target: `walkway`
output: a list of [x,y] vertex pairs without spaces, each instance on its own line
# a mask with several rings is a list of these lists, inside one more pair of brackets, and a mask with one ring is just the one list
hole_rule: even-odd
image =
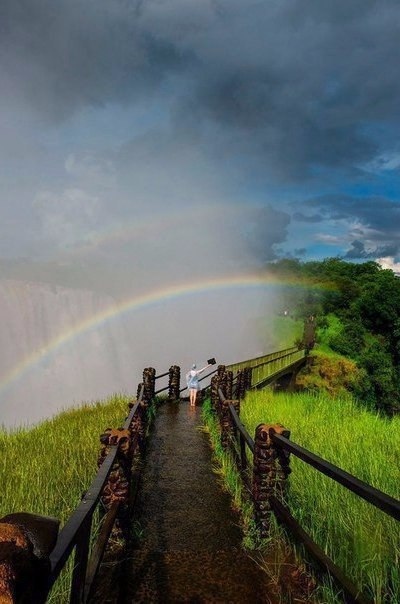
[[126,574],[128,580],[122,600],[123,604],[160,602],[189,603],[267,603],[276,601],[269,595],[268,578],[260,569],[241,549],[242,534],[237,524],[238,519],[232,511],[230,497],[223,492],[217,478],[212,472],[211,451],[207,435],[201,431],[201,409],[191,408],[187,402],[176,403],[165,403],[158,411],[149,441],[138,504],[138,511],[134,525],[140,536],[138,549],[134,550]]

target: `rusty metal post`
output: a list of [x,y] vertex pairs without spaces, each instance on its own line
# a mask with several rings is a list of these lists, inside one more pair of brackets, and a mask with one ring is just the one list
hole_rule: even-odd
[[169,392],[168,396],[170,401],[178,401],[180,398],[180,367],[176,365],[172,365],[169,370]]
[[146,431],[148,420],[148,409],[155,395],[155,375],[156,373],[154,368],[150,367],[144,369],[143,374],[143,395],[142,400],[140,405],[140,409],[141,421],[143,425],[143,444]]
[[154,397],[155,391],[155,377],[156,373],[154,368],[150,367],[144,369],[143,373],[144,395],[144,399],[146,402],[147,407]]
[[219,378],[224,374],[226,370],[226,366],[224,365],[218,365],[217,372],[217,374]]
[[225,373],[226,378],[225,387],[225,395],[228,399],[232,400],[233,394],[233,372],[228,370]]
[[218,372],[219,383],[219,387],[226,398],[227,398],[227,393],[226,395],[227,389],[227,375],[224,366],[224,371]]
[[218,374],[214,374],[212,378],[211,379],[210,392],[211,406],[212,410],[215,414],[218,412],[219,400],[218,387],[219,389],[219,379]]
[[101,448],[98,460],[98,467],[100,467],[110,450],[111,446],[119,444],[118,454],[107,481],[103,489],[101,497],[101,501],[105,509],[109,510],[114,503],[119,502],[120,506],[115,525],[113,529],[112,535],[115,539],[126,538],[129,532],[129,506],[130,484],[132,460],[131,440],[130,430],[108,428],[100,437]]
[[[138,443],[139,453],[142,454],[144,450],[146,434],[146,430],[147,408],[146,402],[142,399],[139,408],[133,419],[132,423],[130,427],[131,435],[131,443],[136,433],[138,436]],[[137,390],[137,399],[139,399],[140,393],[144,384],[139,382]],[[137,451],[132,451],[132,455],[136,455]]]
[[240,409],[239,408],[239,400],[234,400],[226,399],[221,403],[220,422],[220,427],[221,433],[220,435],[222,448],[225,450],[229,448],[234,437],[234,425],[233,421],[232,416],[229,409],[229,405],[233,405],[236,410]]
[[59,520],[23,512],[8,515],[0,519],[0,601],[5,604],[18,604],[34,602],[38,604],[44,604],[47,596],[50,572],[51,568],[49,558],[51,552],[54,548],[57,538],[59,526]]
[[255,433],[255,444],[253,462],[253,483],[252,487],[253,495],[255,519],[258,528],[262,537],[267,537],[269,533],[271,506],[270,500],[271,496],[279,496],[284,492],[287,477],[290,472],[288,455],[282,455],[271,439],[271,434],[276,433],[281,434],[286,437],[291,433],[281,425],[261,424],[257,426]]
[[[130,453],[132,460],[132,467],[133,465],[133,460],[134,456],[141,452],[141,442],[144,437],[144,427],[142,424],[141,419],[140,406],[136,412],[130,423],[129,427]],[[128,416],[131,411],[133,407],[136,403],[136,401],[132,401],[128,403]],[[139,394],[141,389],[142,384],[139,384],[138,389]]]
[[231,401],[225,398],[224,401],[220,402],[220,411],[219,415],[220,427],[220,437],[221,445],[224,450],[228,449],[230,444],[230,439],[232,431],[232,427],[230,419],[230,414],[228,406]]

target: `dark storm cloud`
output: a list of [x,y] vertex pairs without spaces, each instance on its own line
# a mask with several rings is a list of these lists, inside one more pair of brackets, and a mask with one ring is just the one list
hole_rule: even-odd
[[391,233],[400,236],[399,230],[400,218],[400,204],[387,198],[375,196],[367,197],[354,197],[346,195],[325,195],[303,202],[303,207],[318,208],[319,213],[326,219],[331,220],[337,220],[352,219],[359,220],[362,225],[369,228],[386,233]]
[[157,39],[151,33],[140,28],[135,3],[119,2],[64,0],[54,3],[41,0],[4,0],[0,8],[1,38],[1,56],[0,63],[3,67],[3,79],[12,93],[26,99],[42,116],[52,120],[63,119],[83,107],[103,105],[116,100],[124,102],[136,96],[146,94],[160,84],[164,74],[175,64],[178,68],[182,58],[172,41]]
[[395,243],[386,245],[377,246],[372,251],[367,251],[364,244],[361,241],[355,240],[351,244],[351,248],[344,256],[344,258],[349,259],[372,259],[385,257],[389,257],[394,258],[398,254],[400,247],[400,242]]
[[[378,1],[277,0],[266,3],[219,0],[188,3],[178,0],[166,2],[63,0],[51,3],[44,0],[3,0],[0,11],[2,86],[10,100],[16,95],[31,105],[46,119],[62,119],[85,106],[96,106],[114,102],[126,103],[154,92],[159,99],[167,98],[177,125],[182,120],[218,124],[225,136],[225,151],[245,153],[261,169],[276,176],[306,177],[313,165],[346,166],[370,160],[386,143],[368,133],[368,124],[384,118],[388,122],[396,118],[400,101],[400,82],[398,68],[400,6],[396,0]],[[210,127],[208,142],[211,148],[215,135]],[[167,86],[170,77],[174,78],[173,90]]]
[[368,258],[369,254],[366,252],[364,244],[361,241],[355,240],[351,243],[351,247],[349,251],[345,254],[345,258],[351,259],[355,259]]
[[351,248],[347,252],[345,258],[373,258],[387,256],[397,256],[400,252],[400,204],[384,197],[367,197],[363,198],[337,195],[326,195],[302,202],[304,207],[318,211],[327,222],[338,221],[349,224],[350,232],[356,237],[351,243]]
[[276,209],[270,206],[263,208],[254,209],[245,216],[246,223],[242,222],[241,229],[245,225],[248,244],[253,253],[262,261],[270,261],[277,258],[277,251],[276,246],[284,241],[287,236],[287,229],[290,223],[290,215],[285,212]]

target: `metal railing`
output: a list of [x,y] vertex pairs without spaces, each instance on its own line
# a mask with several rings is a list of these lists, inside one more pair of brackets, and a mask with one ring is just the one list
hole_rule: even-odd
[[226,369],[235,372],[243,369],[247,367],[251,367],[260,366],[273,360],[284,356],[288,354],[299,350],[297,346],[293,346],[282,350],[277,351],[256,357],[226,365]]
[[[250,435],[240,419],[240,401],[227,400],[223,388],[217,386],[218,400],[211,398],[212,405],[219,418],[221,429],[221,442],[225,449],[229,449],[255,506],[255,516],[259,526],[266,522],[265,509],[270,507],[278,518],[304,546],[307,551],[315,558],[321,567],[329,573],[343,590],[346,601],[362,604],[371,604],[369,600],[313,540],[293,516],[284,502],[283,494],[289,472],[289,454],[292,454],[395,519],[400,521],[400,502],[394,498],[375,488],[288,439],[290,433],[284,429],[279,434],[276,426],[261,425],[257,427],[254,440]],[[263,472],[270,472],[273,467],[276,475],[281,477],[271,481],[271,474],[266,481]],[[252,480],[249,471],[251,457],[252,459]],[[260,483],[265,480],[261,495],[260,500]],[[267,456],[271,465],[266,464]]]
[[[111,446],[108,454],[103,462],[90,486],[84,495],[80,503],[60,532],[55,547],[50,555],[50,573],[48,583],[48,590],[51,589],[74,549],[75,553],[74,567],[71,584],[70,604],[86,603],[90,597],[108,542],[114,523],[123,500],[118,500],[112,505],[103,518],[100,531],[93,546],[91,556],[89,551],[92,531],[92,523],[94,514],[99,504],[102,493],[115,463],[123,440],[119,440],[118,444]],[[122,428],[125,431],[129,430],[136,416],[140,411],[144,390],[143,384],[140,389],[140,394],[137,401],[133,406]],[[133,450],[137,448],[139,435],[134,434],[130,444]]]
[[[173,365],[169,371],[156,376],[154,368],[146,368],[143,372],[143,383],[139,384],[136,402],[129,404],[130,411],[122,427],[115,430],[109,428],[99,437],[102,445],[98,462],[99,469],[80,502],[58,534],[58,520],[32,514],[15,514],[23,532],[27,534],[27,542],[31,541],[28,523],[34,520],[39,532],[36,538],[42,536],[46,542],[46,531],[52,531],[54,545],[44,555],[48,566],[41,566],[33,588],[26,579],[37,568],[38,560],[32,548],[26,551],[26,565],[17,565],[13,557],[2,559],[8,570],[8,583],[3,586],[10,593],[18,592],[21,598],[40,604],[45,602],[66,564],[75,555],[69,592],[69,604],[84,604],[90,601],[96,588],[100,567],[110,541],[110,537],[114,535],[113,543],[129,542],[129,513],[135,500],[149,417],[148,408],[155,395],[155,380],[170,375],[168,389],[171,397],[179,396],[179,367]],[[4,522],[11,522],[8,514]],[[0,532],[4,525],[0,520]]]

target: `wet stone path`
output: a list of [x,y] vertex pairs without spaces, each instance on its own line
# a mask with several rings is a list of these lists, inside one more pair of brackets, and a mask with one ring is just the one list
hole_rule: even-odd
[[134,525],[139,537],[137,547],[129,554],[129,561],[125,571],[125,582],[122,600],[123,604],[160,602],[191,603],[274,603],[268,585],[268,577],[241,549],[242,534],[232,509],[229,495],[224,493],[216,475],[212,471],[212,454],[207,435],[201,431],[201,409],[191,408],[187,402],[163,404],[159,409],[149,439]]

